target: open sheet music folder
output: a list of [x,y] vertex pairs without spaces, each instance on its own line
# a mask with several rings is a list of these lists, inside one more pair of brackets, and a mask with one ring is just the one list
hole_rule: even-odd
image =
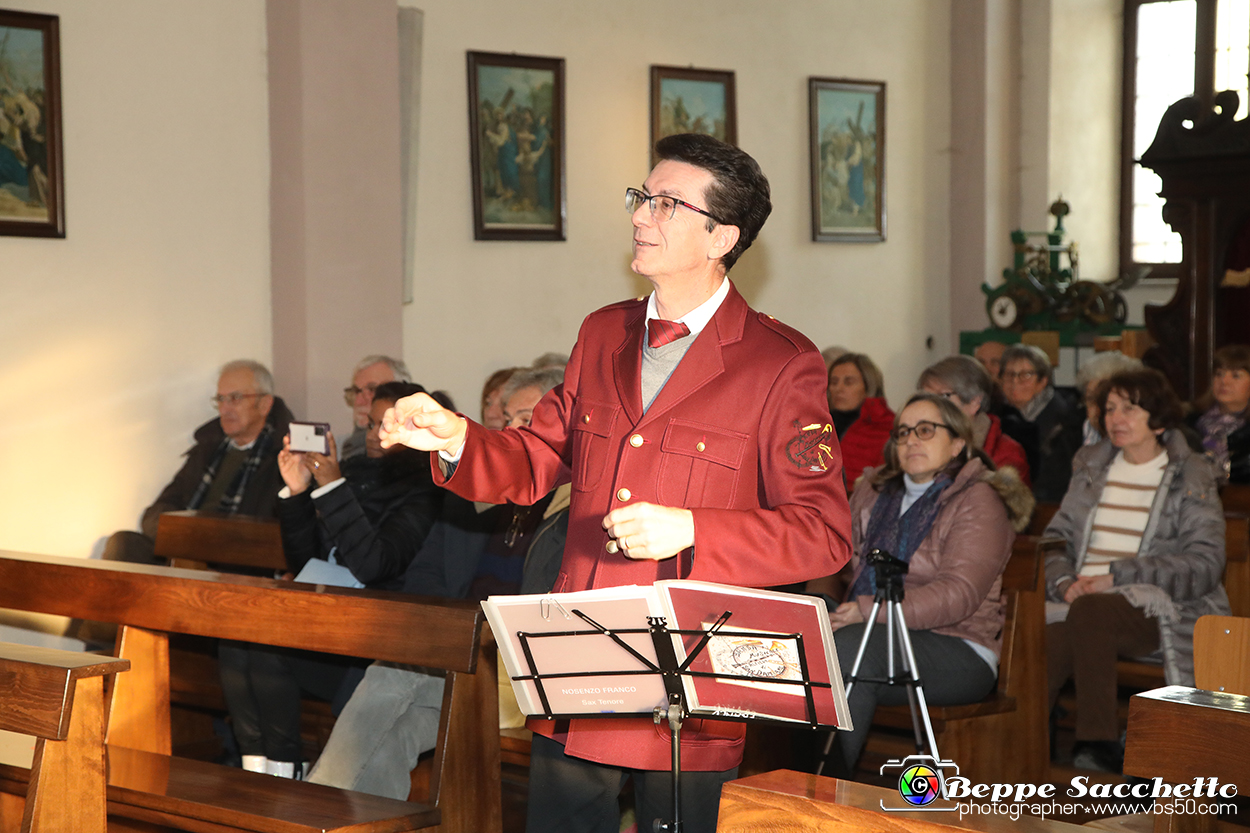
[[687,665],[680,680],[690,716],[736,719],[762,719],[848,729],[851,723],[824,601],[812,597],[696,581],[674,580],[569,593],[492,597],[482,603],[522,712],[535,716],[650,715],[668,700],[648,619],[662,617],[667,627],[678,662]]

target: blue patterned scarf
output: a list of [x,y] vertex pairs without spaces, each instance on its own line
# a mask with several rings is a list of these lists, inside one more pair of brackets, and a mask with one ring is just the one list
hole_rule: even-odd
[[[861,559],[875,547],[909,563],[917,547],[928,535],[938,513],[939,498],[952,479],[947,473],[937,475],[929,489],[900,515],[905,488],[901,477],[887,482],[872,509],[860,551]],[[875,571],[865,562],[848,598],[853,599],[861,595],[876,595]]]
[[1246,421],[1246,412],[1235,414],[1224,414],[1216,404],[1198,419],[1197,427],[1202,437],[1203,448],[1206,455],[1215,465],[1217,472],[1217,478],[1220,483],[1227,482],[1230,471],[1230,460],[1228,446],[1228,436],[1242,427]]

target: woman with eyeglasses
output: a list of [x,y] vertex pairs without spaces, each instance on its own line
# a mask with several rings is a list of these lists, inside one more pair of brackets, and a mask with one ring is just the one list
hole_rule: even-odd
[[1077,392],[1069,388],[1055,388],[1050,361],[1045,352],[1033,345],[1013,344],[1003,352],[999,381],[1010,416],[1020,415],[1028,432],[1019,432],[1015,437],[1024,447],[1029,460],[1033,493],[1038,501],[1057,502],[1061,500],[1070,478],[1072,457],[1083,443],[1082,423],[1084,415]]
[[1193,686],[1193,629],[1199,615],[1229,613],[1228,599],[1221,582],[1225,559],[1225,524],[1211,465],[1202,455],[1191,451],[1180,430],[1181,406],[1165,376],[1151,368],[1117,372],[1101,383],[1096,396],[1102,442],[1082,448],[1075,458],[1069,490],[1044,534],[1065,539],[1066,551],[1046,558],[1048,682],[1052,710],[1063,685],[1071,677],[1076,689],[1075,767],[1120,772],[1123,757],[1117,708],[1116,658],[1143,657],[1161,649],[1167,684]]
[[[1000,581],[1017,532],[1027,524],[1034,500],[1013,468],[998,470],[976,445],[970,418],[950,400],[931,393],[916,393],[899,414],[884,450],[885,465],[865,472],[863,483],[851,499],[853,554],[849,567],[852,577],[847,600],[830,614],[841,669],[849,674],[860,645],[876,589],[874,571],[864,563],[864,554],[878,548],[908,563],[902,606],[927,700],[936,706],[979,702],[995,688],[1004,619]],[[854,731],[837,733],[837,745],[832,761],[836,775],[851,777],[878,704],[899,705],[907,703],[907,687],[857,681],[849,698]],[[860,669],[860,678],[887,677],[887,628],[874,626]],[[877,622],[884,622],[884,605]]]
[[845,353],[833,361],[829,368],[827,393],[833,426],[840,443],[845,484],[849,494],[854,488],[861,475],[868,466],[881,466],[883,449],[889,437],[895,416],[884,399],[884,383],[881,371],[868,356],[858,353]]

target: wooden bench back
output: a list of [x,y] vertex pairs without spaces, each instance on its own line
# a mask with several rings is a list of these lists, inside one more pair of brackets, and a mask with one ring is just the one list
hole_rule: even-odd
[[1246,696],[1250,696],[1250,618],[1208,615],[1199,618],[1194,629],[1194,659],[1195,681],[1197,688]]
[[1025,531],[1025,535],[1037,537],[1042,536],[1053,517],[1058,511],[1060,504],[1056,502],[1048,502],[1038,501],[1035,506],[1029,525]]
[[1044,559],[1047,552],[1056,547],[1062,548],[1062,542],[1057,539],[1041,539],[1036,536],[1022,535],[1016,537],[1011,556],[1003,573],[1002,590],[1006,607],[1002,651],[999,668],[998,689],[1004,695],[1014,696],[1025,681],[1020,678],[1029,671],[1024,666],[1032,655],[1034,646],[1025,644],[1026,634],[1034,629],[1028,627],[1026,617],[1041,615],[1043,621],[1044,587]]
[[1250,617],[1250,515],[1240,510],[1225,510],[1226,533],[1226,559],[1224,583],[1229,599],[1231,613],[1235,616]]
[[208,562],[274,570],[286,570],[279,525],[275,519],[192,510],[162,513],[159,519],[154,551],[157,556],[170,559],[171,566],[202,569]]
[[107,743],[162,756],[170,755],[168,632],[258,643],[444,669],[448,674],[427,803],[440,808],[442,831],[497,831],[500,826],[499,800],[478,795],[484,774],[499,773],[499,755],[495,651],[480,607],[472,602],[277,581],[253,577],[116,562],[104,562],[0,551],[0,607],[122,624],[117,652],[132,662],[132,671],[118,678],[108,710]]
[[117,562],[107,562],[0,551],[0,607],[47,613],[168,632],[174,632],[434,667],[473,674],[484,620],[480,606],[468,601],[418,597],[407,594],[291,583],[253,577]]
[[1226,511],[1250,515],[1250,485],[1242,484],[1226,484],[1221,492],[1221,501]]

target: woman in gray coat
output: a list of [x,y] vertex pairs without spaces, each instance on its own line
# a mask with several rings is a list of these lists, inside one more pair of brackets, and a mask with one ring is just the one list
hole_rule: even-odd
[[1142,369],[1118,372],[1102,383],[1097,393],[1102,441],[1077,453],[1068,490],[1045,534],[1066,540],[1066,551],[1049,557],[1046,564],[1048,677],[1051,707],[1068,678],[1074,679],[1077,701],[1075,766],[1119,772],[1123,764],[1116,704],[1116,659],[1145,656],[1161,650],[1168,684],[1193,685],[1193,627],[1199,615],[1230,612],[1222,581],[1225,554],[1223,514],[1210,463],[1190,450],[1179,430],[1182,408],[1165,377],[1154,370]]

